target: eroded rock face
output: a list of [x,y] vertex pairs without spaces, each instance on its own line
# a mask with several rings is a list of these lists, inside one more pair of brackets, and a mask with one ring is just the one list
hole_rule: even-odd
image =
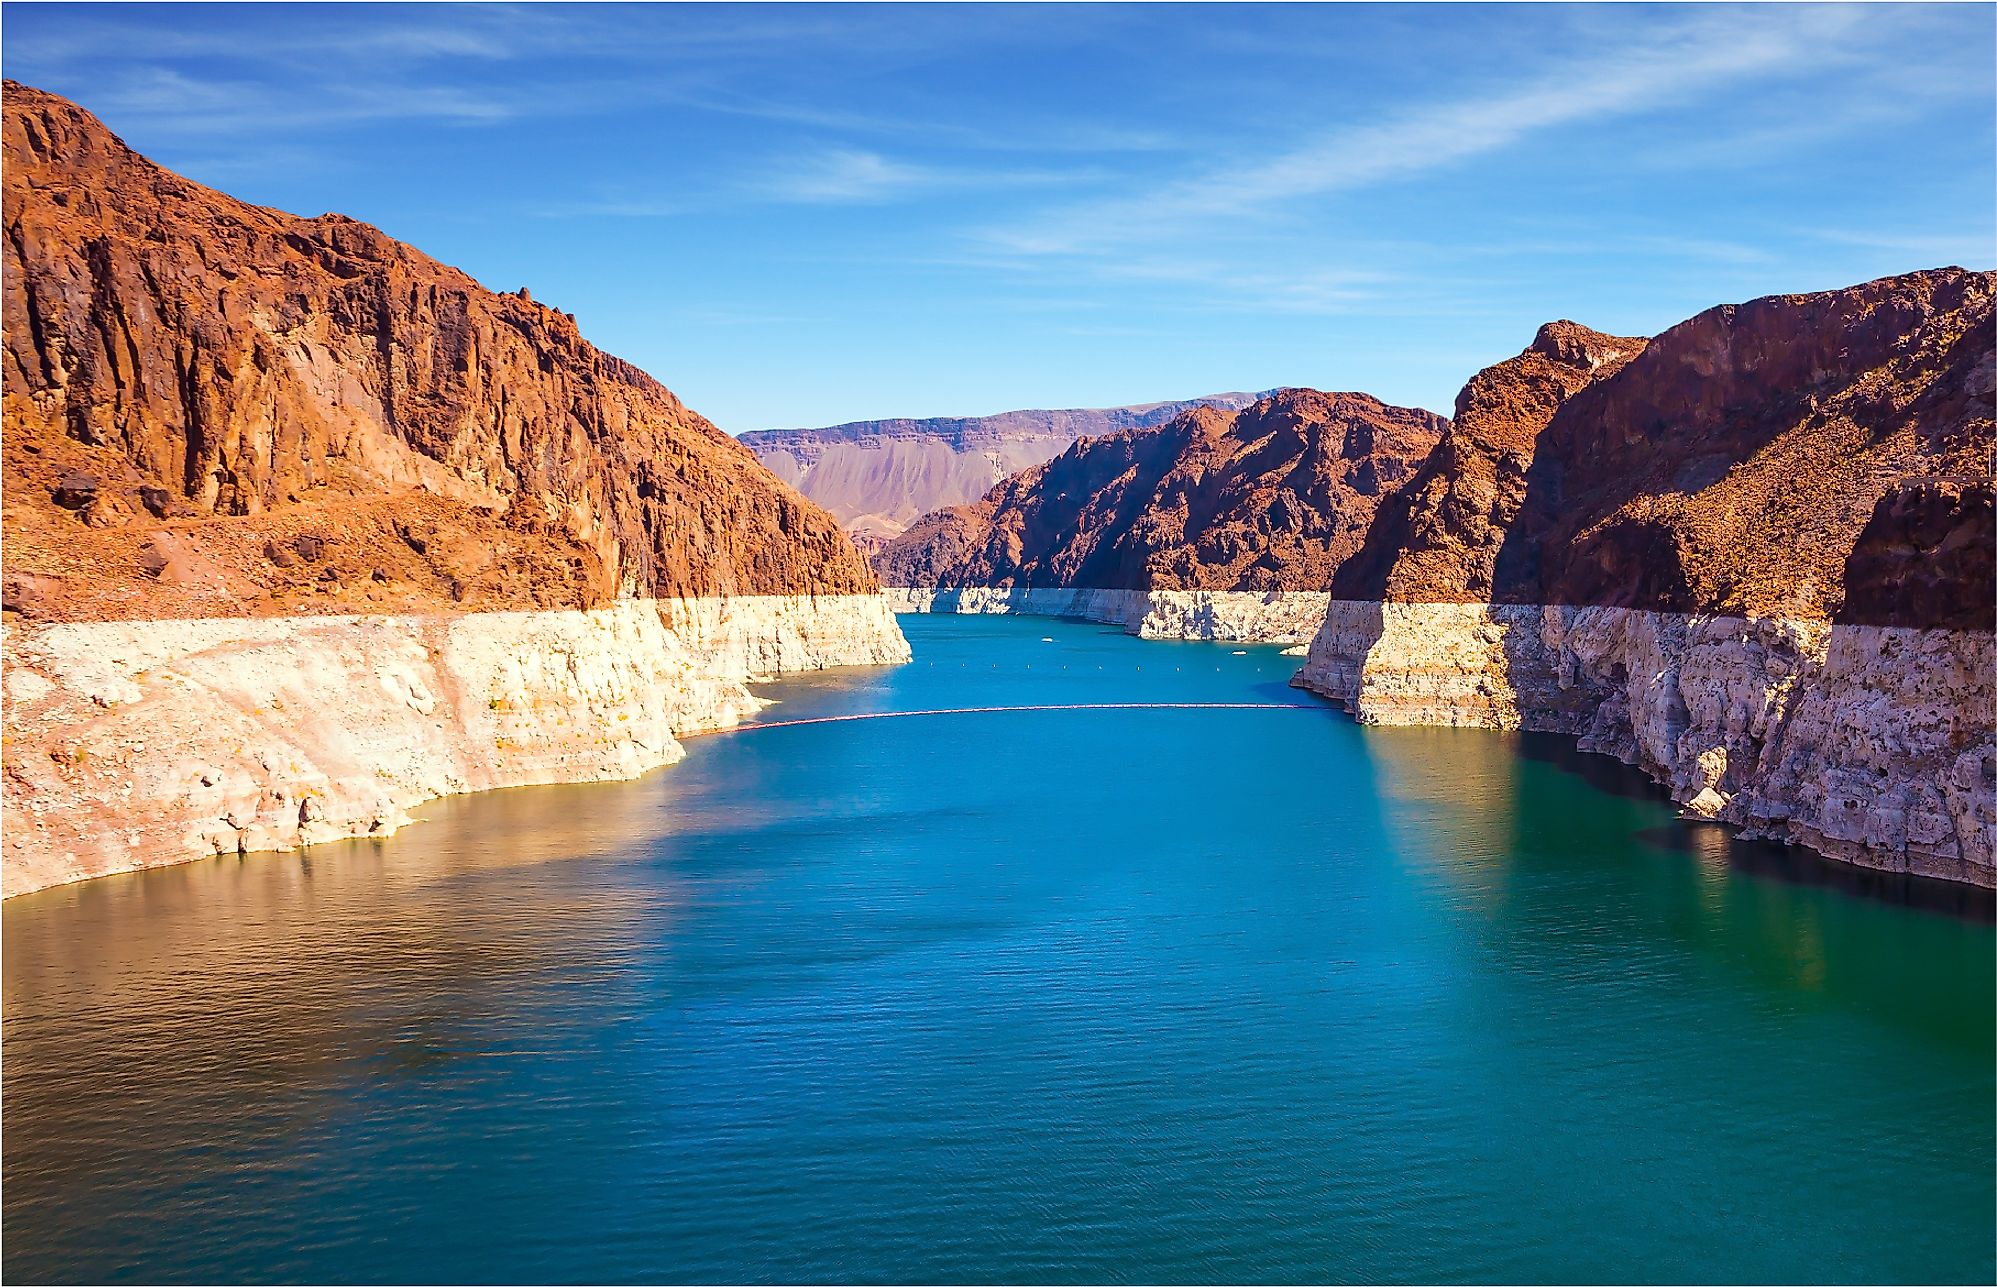
[[1340,599],[1424,602],[1487,602],[1496,600],[1495,569],[1499,551],[1526,498],[1526,477],[1542,432],[1557,409],[1580,390],[1622,369],[1647,343],[1640,338],[1610,336],[1564,320],[1545,325],[1525,352],[1475,374],[1458,396],[1451,422],[1408,484],[1384,502],[1360,549],[1340,566],[1332,591]]
[[[56,96],[9,82],[4,91],[7,569],[52,579],[41,609],[55,618],[592,606],[616,597],[867,592],[877,583],[836,524],[650,377],[584,341],[573,318],[521,294],[498,294],[368,226],[335,214],[308,219],[249,205],[171,174],[130,150],[87,112]],[[266,545],[310,530],[329,545],[328,560],[308,577],[261,557]],[[167,530],[198,573],[166,582],[144,564],[153,533]]]
[[1645,769],[1693,816],[1735,824],[1746,834],[1796,842],[1859,865],[1990,886],[1997,825],[1997,748],[1990,716],[1997,707],[1997,646],[1988,632],[1840,624],[1775,617],[1711,617],[1606,607],[1334,601],[1295,682],[1340,700],[1364,723],[1452,725],[1561,732],[1578,737],[1580,746]]
[[739,436],[774,473],[833,514],[865,548],[877,550],[921,516],[945,507],[974,502],[1002,479],[1053,458],[1077,439],[1164,423],[1199,405],[1237,411],[1262,396],[1250,393],[1221,393],[1194,399],[1101,409],[1023,410],[988,416],[854,422],[825,428],[754,431]]
[[333,214],[308,220],[242,203],[153,166],[70,102],[9,82],[4,89],[5,290],[4,463],[4,893],[159,864],[389,831],[422,799],[486,787],[629,776],[680,757],[677,735],[729,722],[755,707],[750,680],[802,668],[905,661],[909,653],[870,571],[835,523],[649,377],[583,341],[572,318],[519,294],[499,295],[369,227]]
[[1842,603],[1837,614],[1839,620],[1872,625],[1919,622],[1946,629],[1991,631],[1997,614],[1997,513],[1989,480],[1915,478],[1894,484],[1877,502],[1844,567]]
[[1449,431],[1408,487],[1385,506],[1363,549],[1343,566],[1333,590],[1337,599],[1633,606],[1660,611],[1841,617],[1848,562],[1870,522],[1873,551],[1860,556],[1857,619],[1873,624],[1941,625],[1942,584],[1990,584],[1973,562],[1987,548],[1993,370],[1993,275],[1945,268],[1806,296],[1779,296],[1709,310],[1647,342],[1553,322],[1522,355],[1481,372],[1464,387]]
[[436,796],[508,786],[628,778],[682,758],[681,736],[730,724],[762,705],[748,685],[753,680],[830,666],[893,664],[910,655],[881,595],[621,600],[601,608],[412,616],[319,616],[60,623],[9,633],[4,678],[8,755],[0,891],[10,897],[54,884],[214,855],[280,849],[344,837],[385,835],[407,822],[409,808]]
[[[1505,539],[1493,594],[1497,601],[1629,606],[1659,611],[1830,619],[1840,613],[1847,561],[1882,497],[1918,477],[1990,483],[1996,275],[1943,268],[1810,295],[1778,296],[1711,309],[1661,334],[1623,368],[1565,401],[1541,433],[1526,481],[1526,501]],[[1910,598],[1877,625],[1937,626]]]
[[[1705,312],[1630,353],[1605,353],[1637,345],[1573,328],[1553,351],[1525,354],[1472,380],[1450,433],[1345,569],[1296,683],[1337,698],[1364,721],[1557,730],[1647,770],[1691,813],[1861,865],[1990,885],[1997,789],[1997,660],[1991,633],[1997,534],[1991,512],[1993,275],[1946,268],[1815,295],[1774,297]],[[1517,379],[1530,366],[1556,382]]]
[[894,586],[1325,592],[1339,563],[1357,549],[1379,502],[1409,478],[1442,432],[1444,420],[1423,410],[1390,406],[1365,395],[1294,389],[1272,395],[1237,413],[1198,408],[1163,426],[1083,440],[1044,466],[1010,479],[978,502],[925,517],[876,558],[883,580]]

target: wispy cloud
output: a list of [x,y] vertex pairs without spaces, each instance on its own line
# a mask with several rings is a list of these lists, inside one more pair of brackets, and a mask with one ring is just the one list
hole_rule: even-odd
[[1209,306],[1281,313],[1312,314],[1341,313],[1370,306],[1399,283],[1398,275],[1383,270],[1293,263],[1274,270],[1252,270],[1215,260],[1189,260],[1177,257],[1154,257],[1104,263],[1093,270],[1101,280],[1157,284],[1177,295],[1189,294]]
[[805,204],[878,203],[918,195],[993,188],[1013,189],[1068,186],[1095,181],[1102,175],[1086,166],[1034,168],[956,164],[928,164],[890,157],[874,151],[845,147],[834,147],[787,158],[744,186],[744,194],[781,202]]
[[704,207],[697,202],[667,198],[626,197],[607,196],[599,198],[559,202],[528,209],[525,213],[534,218],[556,220],[579,218],[647,219],[671,218],[700,212]]
[[1229,164],[1131,196],[1057,209],[1025,221],[983,229],[977,234],[995,248],[1023,255],[1075,255],[1133,243],[1174,237],[1219,221],[1266,215],[1302,198],[1355,191],[1412,177],[1502,150],[1550,129],[1597,124],[1680,101],[1730,80],[1843,60],[1862,16],[1856,9],[1783,7],[1775,13],[1728,11],[1706,14],[1670,30],[1645,32],[1639,40],[1542,71],[1523,85],[1323,132],[1286,151],[1247,163]]
[[871,150],[836,146],[770,158],[739,173],[711,176],[703,186],[679,186],[669,195],[654,195],[624,187],[605,188],[594,195],[544,205],[530,212],[540,218],[669,218],[763,205],[878,205],[992,188],[1014,189],[1090,182],[1100,176],[1091,169],[1032,169],[929,164],[892,157]]
[[892,160],[875,152],[849,149],[833,149],[805,157],[759,184],[762,194],[776,200],[808,204],[873,202],[888,199],[913,189],[935,185],[939,176],[923,167]]
[[192,138],[232,134],[266,135],[280,128],[313,128],[384,120],[424,120],[459,123],[496,123],[516,116],[518,105],[458,87],[403,84],[387,87],[336,87],[304,96],[267,82],[194,78],[169,68],[147,67],[106,79],[89,105],[100,114],[113,119],[144,117],[153,129]]
[[[91,105],[147,123],[150,132],[204,137],[392,119],[494,122],[523,115],[588,117],[650,106],[800,125],[815,130],[994,151],[1099,152],[1155,151],[1176,146],[1171,133],[1117,121],[1015,120],[993,129],[920,74],[894,75],[970,50],[1082,41],[1123,21],[1117,14],[1081,5],[1024,24],[1005,6],[945,9],[889,6],[713,6],[692,19],[663,6],[466,4],[447,5],[305,4],[255,11],[253,22],[161,22],[149,6],[62,6],[69,19],[11,39],[9,73],[59,81],[88,78]],[[868,108],[834,102],[830,88],[858,73],[895,87]],[[589,71],[551,83],[538,79],[552,58]]]
[[1989,262],[1992,251],[1992,227],[1976,232],[1910,232],[1886,233],[1817,229],[1803,230],[1801,235],[1823,242],[1888,252],[1898,256],[1911,256],[1925,266],[1938,266],[1944,263],[1975,264]]

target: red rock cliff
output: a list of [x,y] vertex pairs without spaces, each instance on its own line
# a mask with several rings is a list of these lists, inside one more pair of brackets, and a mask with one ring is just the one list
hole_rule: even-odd
[[500,294],[363,224],[336,214],[307,219],[244,203],[175,175],[132,151],[87,112],[56,96],[9,82],[4,90],[7,606],[50,618],[595,605],[613,597],[871,591],[877,582],[835,523],[649,376],[583,340],[572,317],[518,293]]
[[1337,599],[1604,606],[1735,615],[1768,614],[1879,625],[1991,627],[1991,476],[1995,274],[1943,268],[1810,295],[1778,296],[1708,310],[1649,341],[1601,335],[1566,322],[1549,324],[1526,352],[1475,375],[1459,397],[1455,420],[1407,488],[1385,504],[1362,549],[1341,568],[1333,590]]
[[[1659,610],[1844,619],[1848,564],[1870,524],[1884,534],[1903,513],[1910,536],[1950,548],[1987,542],[1987,509],[1906,494],[1908,485],[1927,478],[1986,494],[1991,478],[1995,274],[1941,268],[1808,295],[1776,296],[1710,309],[1654,338],[1639,357],[1561,405],[1538,440],[1523,507],[1500,556],[1496,597],[1502,601],[1621,606]],[[1874,625],[1939,626],[1955,620],[1943,594],[1886,592],[1861,566],[1854,609]],[[1990,626],[1991,585],[1971,560],[1949,565],[1971,579],[1954,590]],[[1939,571],[1916,560],[1904,570],[1917,579]],[[1936,529],[1956,521],[1966,526],[1953,538]]]
[[1326,589],[1337,565],[1357,548],[1381,499],[1406,481],[1447,423],[1426,410],[1390,406],[1364,395],[1290,388],[1237,412],[1197,408],[1162,426],[1084,439],[1047,464],[1003,482],[981,501],[926,516],[876,559],[885,581],[894,585],[1060,587],[1266,591]]
[[1360,550],[1339,568],[1333,592],[1340,599],[1426,602],[1483,602],[1491,600],[1498,552],[1525,499],[1526,477],[1540,434],[1557,409],[1581,389],[1620,370],[1647,343],[1644,339],[1606,335],[1562,320],[1545,325],[1525,352],[1475,374],[1458,395],[1453,420],[1411,481],[1383,505]]

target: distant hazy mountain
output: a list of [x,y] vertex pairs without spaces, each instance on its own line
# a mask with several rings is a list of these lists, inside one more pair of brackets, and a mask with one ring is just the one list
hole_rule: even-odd
[[1192,408],[1206,406],[1232,411],[1248,406],[1261,394],[1229,391],[1188,400],[1099,409],[1019,410],[989,416],[863,421],[822,428],[757,431],[739,435],[768,468],[833,514],[851,533],[878,541],[898,535],[916,518],[937,509],[977,500],[1003,478],[1050,460],[1079,438],[1162,424]]

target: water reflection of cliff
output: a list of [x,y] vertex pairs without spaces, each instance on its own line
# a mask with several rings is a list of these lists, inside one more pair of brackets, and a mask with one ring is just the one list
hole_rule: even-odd
[[[1809,993],[1815,1001],[1952,1047],[1987,1048],[1990,1031],[1961,1028],[1962,990],[1997,999],[1986,928],[1993,918],[1990,890],[1855,868],[1772,842],[1741,841],[1720,825],[1680,821],[1662,790],[1635,769],[1576,749],[1562,736],[1445,729],[1367,728],[1365,732],[1385,821],[1406,861],[1419,862],[1472,913],[1464,922],[1466,947],[1514,970],[1522,953],[1551,972],[1593,986],[1631,970],[1662,976],[1684,971],[1687,955],[1755,982],[1761,995],[1787,1008]],[[1930,914],[1908,918],[1903,906]]]
[[1571,739],[1557,734],[1370,725],[1364,731],[1381,794],[1407,802],[1456,844],[1445,867],[1452,880],[1463,881],[1490,869],[1493,854],[1508,863],[1522,848],[1528,851],[1575,836],[1574,816],[1557,809],[1547,814],[1537,809],[1545,768],[1581,782],[1598,793],[1642,807],[1596,807],[1604,814],[1647,814],[1648,820],[1631,834],[1645,847],[1687,855],[1697,869],[1711,875],[1732,872],[1985,923],[1997,922],[1997,896],[1992,890],[1830,861],[1800,847],[1738,837],[1729,827],[1679,818],[1664,789],[1639,770],[1605,756],[1578,750]]
[[[371,1148],[353,1128],[382,1097],[438,1098],[441,1111],[465,1084],[500,1085],[562,1034],[567,999],[587,988],[599,1012],[609,994],[642,987],[633,966],[642,944],[674,919],[682,897],[670,878],[632,879],[627,866],[643,848],[671,845],[656,792],[636,783],[507,791],[437,802],[405,837],[334,844],[299,853],[208,861],[63,887],[10,901],[4,908],[5,1098],[12,1123],[6,1150],[7,1220],[35,1227],[34,1264],[9,1255],[9,1277],[33,1277],[41,1260],[101,1279],[119,1277],[115,1246],[148,1247],[152,1270],[171,1266],[184,1231],[265,1211],[272,1191],[310,1178],[327,1155]],[[105,1239],[106,1204],[148,1226]]]

